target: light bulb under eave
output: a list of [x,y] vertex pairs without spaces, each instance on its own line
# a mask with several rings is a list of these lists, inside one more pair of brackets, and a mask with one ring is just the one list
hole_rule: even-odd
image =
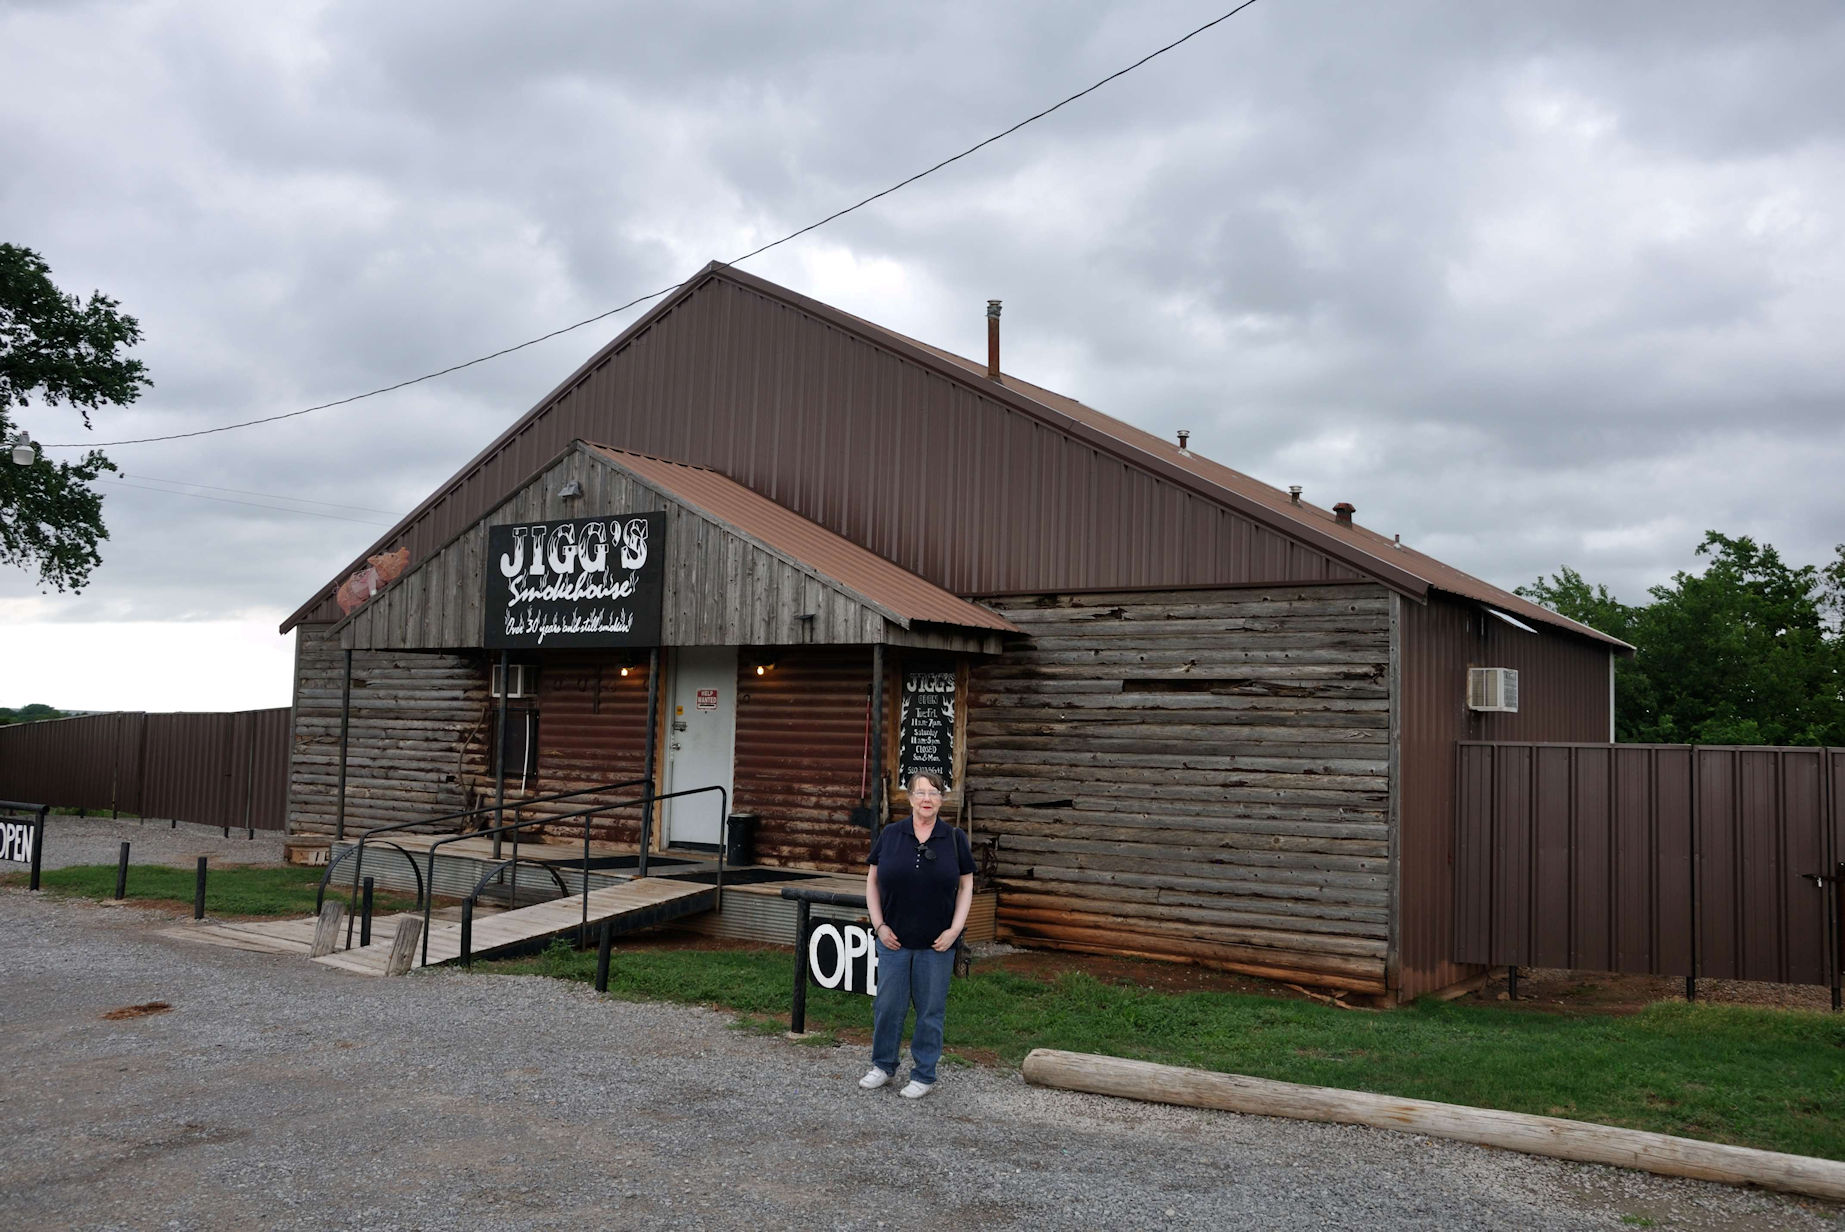
[[755,667],[755,675],[762,676],[766,674],[766,666],[760,664]]
[[622,666],[619,671],[620,677],[626,677],[630,675],[631,668],[627,666]]

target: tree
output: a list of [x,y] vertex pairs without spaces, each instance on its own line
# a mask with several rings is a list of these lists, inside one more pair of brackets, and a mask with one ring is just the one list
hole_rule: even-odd
[[1634,659],[1617,667],[1617,737],[1625,741],[1722,744],[1845,745],[1845,545],[1826,567],[1788,565],[1772,546],[1711,531],[1696,551],[1711,560],[1702,575],[1679,571],[1668,585],[1652,587],[1650,604],[1628,608],[1569,569],[1520,590],[1521,594],[1636,646]]
[[65,717],[63,713],[48,705],[40,703],[31,703],[16,710],[9,708],[0,708],[0,726],[41,721]]
[[[67,403],[79,410],[86,430],[91,426],[90,412],[104,405],[128,405],[150,384],[141,361],[120,353],[140,341],[138,321],[118,311],[117,301],[93,291],[87,303],[56,288],[44,259],[30,249],[0,242],[0,443],[10,442],[14,433],[13,410],[35,397],[51,407]],[[99,451],[90,450],[77,462],[54,462],[44,458],[22,468],[0,457],[0,563],[38,568],[40,582],[64,590],[81,590],[100,558],[98,544],[108,536],[101,517],[101,495],[90,486],[104,472],[118,469]]]

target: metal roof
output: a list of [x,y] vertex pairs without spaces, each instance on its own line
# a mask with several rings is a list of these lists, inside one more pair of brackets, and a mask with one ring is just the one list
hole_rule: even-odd
[[905,623],[918,621],[1010,632],[1019,628],[994,611],[956,596],[714,470],[586,442],[585,447],[676,500],[855,593]]

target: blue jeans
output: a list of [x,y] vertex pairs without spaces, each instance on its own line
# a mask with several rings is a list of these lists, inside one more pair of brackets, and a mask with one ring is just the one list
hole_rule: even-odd
[[890,1074],[897,1071],[903,1024],[907,1011],[914,1004],[916,1020],[911,1043],[912,1067],[911,1080],[933,1085],[942,1048],[946,1001],[954,959],[954,949],[938,952],[932,949],[890,949],[876,942],[878,992],[875,1001],[872,1064]]

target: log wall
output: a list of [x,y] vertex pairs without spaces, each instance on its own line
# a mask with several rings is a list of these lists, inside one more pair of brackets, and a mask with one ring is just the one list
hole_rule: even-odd
[[1009,640],[1003,656],[973,670],[966,773],[981,834],[992,842],[1001,936],[1028,945],[1205,962],[1211,966],[1381,995],[1385,992],[1391,915],[1390,600],[1381,585],[1354,584],[1026,597],[991,601],[1029,636]]
[[[354,652],[346,814],[347,832],[424,818],[470,807],[464,745],[481,739],[489,709],[486,671],[474,660],[460,656],[392,651]],[[327,623],[298,625],[293,736],[288,798],[288,829],[291,834],[332,835],[336,823],[343,654]]]

